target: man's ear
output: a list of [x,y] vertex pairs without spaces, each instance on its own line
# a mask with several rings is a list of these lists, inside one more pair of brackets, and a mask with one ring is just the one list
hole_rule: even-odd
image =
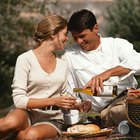
[[93,31],[97,33],[99,32],[98,24],[95,24],[93,28]]

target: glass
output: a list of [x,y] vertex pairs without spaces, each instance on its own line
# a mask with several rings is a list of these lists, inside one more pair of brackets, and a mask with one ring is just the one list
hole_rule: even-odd
[[66,109],[65,112],[65,119],[68,125],[69,124],[73,124],[77,123],[82,120],[84,120],[83,124],[84,123],[89,123],[88,118],[87,120],[88,116],[88,113],[91,108],[91,101],[84,100],[82,99],[78,96],[79,94],[78,92],[76,93],[66,90],[63,92],[63,96],[69,96],[74,97],[76,98],[76,102],[77,102],[75,106],[76,109],[71,112],[70,109]]
[[130,130],[129,124],[127,120],[124,120],[120,122],[118,126],[118,129],[119,133],[124,134],[122,135],[126,135],[129,134]]
[[[65,109],[64,112],[64,117],[66,124],[66,125],[70,126],[77,123],[78,121],[79,123],[80,118],[79,113],[78,109],[77,111],[76,109],[71,111],[70,109]],[[79,98],[77,97],[77,93],[74,93],[68,90],[64,90],[61,94],[63,96],[67,96],[74,97],[78,100],[76,100],[78,104],[79,101]]]
[[91,109],[92,104],[91,101],[89,101],[81,99],[78,103],[79,109],[79,114],[81,118],[80,121],[85,124],[88,124],[92,122],[88,120],[88,117],[92,108]]

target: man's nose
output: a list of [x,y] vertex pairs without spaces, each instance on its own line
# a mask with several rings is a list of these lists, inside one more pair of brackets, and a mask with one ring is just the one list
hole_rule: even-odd
[[84,41],[80,38],[77,38],[76,42],[79,44],[80,44]]

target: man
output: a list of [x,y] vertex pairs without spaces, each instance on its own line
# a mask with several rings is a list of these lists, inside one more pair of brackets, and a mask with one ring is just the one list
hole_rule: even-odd
[[[69,21],[68,25],[68,29],[71,33],[76,43],[71,47],[67,48],[64,56],[65,56],[68,62],[70,70],[70,75],[68,79],[68,83],[70,88],[78,87],[82,88],[91,87],[93,93],[98,92],[96,93],[101,93],[106,94],[107,91],[103,85],[118,85],[118,93],[119,93],[126,89],[131,88],[137,88],[137,83],[133,75],[135,74],[139,74],[140,70],[140,54],[133,49],[133,45],[126,40],[118,38],[112,38],[110,37],[106,38],[102,38],[99,33],[99,28],[96,19],[95,15],[89,10],[84,9],[73,13]],[[81,97],[87,100],[91,100],[93,110],[97,112],[101,112],[101,116],[104,120],[107,126],[113,125],[117,125],[121,121],[126,118],[124,110],[125,108],[124,102],[122,101],[118,103],[114,106],[109,108],[109,110],[105,111],[105,107],[109,105],[113,97],[104,97],[92,96],[80,93]],[[76,123],[76,120],[72,121],[71,119],[72,123]],[[118,109],[118,105],[122,104]],[[79,113],[75,111],[77,114]]]

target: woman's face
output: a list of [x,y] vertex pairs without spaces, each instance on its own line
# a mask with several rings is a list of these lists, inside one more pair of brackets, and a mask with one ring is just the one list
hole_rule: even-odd
[[67,39],[68,40],[67,34],[68,30],[67,32],[67,27],[65,27],[65,28],[61,30],[58,34],[55,35],[54,40],[54,45],[57,51],[58,50],[63,50],[66,44]]

